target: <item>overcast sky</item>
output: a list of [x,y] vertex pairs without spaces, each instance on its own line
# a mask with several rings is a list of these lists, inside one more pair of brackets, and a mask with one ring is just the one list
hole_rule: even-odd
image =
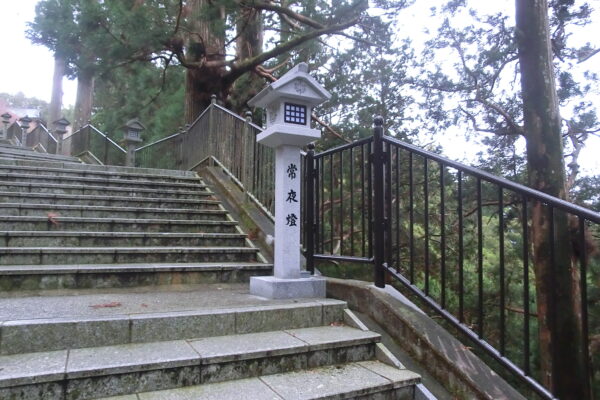
[[[38,0],[0,0],[0,39],[2,37],[0,71],[0,92],[14,94],[21,91],[28,97],[34,97],[50,102],[53,67],[53,55],[45,47],[32,45],[25,37],[24,33],[27,28],[27,22],[33,19]],[[414,5],[400,16],[400,31],[408,32],[413,40],[418,42],[424,29],[436,30],[428,16],[430,7],[441,4],[443,0],[417,0]],[[441,140],[446,156],[466,160],[473,156],[475,142],[469,146],[457,145],[457,140],[461,143],[464,139],[459,131],[448,133],[447,137]],[[586,173],[597,174],[600,170],[600,157],[596,156],[600,148],[600,139],[590,139],[581,155],[582,165]],[[490,13],[503,11],[514,14],[514,0],[478,0],[473,3],[483,12]],[[593,0],[589,3],[596,6],[594,24],[587,27],[579,40],[583,42],[595,40],[599,43],[593,43],[596,47],[600,46],[600,0]],[[63,105],[71,105],[75,103],[76,81],[63,80]],[[600,54],[586,66],[600,73]],[[600,92],[596,98],[600,99]]]

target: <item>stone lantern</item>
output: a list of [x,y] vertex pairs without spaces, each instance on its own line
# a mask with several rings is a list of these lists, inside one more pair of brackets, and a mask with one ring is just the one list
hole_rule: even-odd
[[138,144],[142,142],[141,133],[145,128],[143,124],[137,119],[133,119],[124,124],[124,140],[126,144],[127,155],[126,164],[128,166],[135,166],[135,149]]
[[300,236],[301,162],[300,157],[301,147],[320,138],[321,134],[320,130],[311,128],[311,116],[313,108],[332,96],[313,78],[308,73],[308,66],[304,63],[300,63],[275,82],[265,88],[249,101],[251,107],[264,107],[267,111],[266,129],[257,136],[257,142],[275,149],[275,229],[274,276],[251,278],[250,289],[252,294],[270,298],[325,297],[325,281],[321,278],[302,275],[300,267]]
[[27,147],[27,143],[26,139],[28,131],[30,124],[33,120],[26,115],[18,120],[21,122],[22,136],[22,145]]
[[2,118],[3,128],[1,138],[6,139],[7,137],[7,132],[9,123],[12,116],[7,112],[6,112],[0,116]]
[[71,124],[70,123],[67,119],[63,117],[53,122],[54,128],[53,133],[57,135],[58,144],[57,153],[58,154],[62,154],[63,150],[63,143],[64,135],[67,131],[66,127]]

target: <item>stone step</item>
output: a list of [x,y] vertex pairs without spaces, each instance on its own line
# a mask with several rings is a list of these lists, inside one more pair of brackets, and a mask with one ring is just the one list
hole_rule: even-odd
[[0,252],[0,265],[71,264],[146,263],[168,263],[239,262],[256,261],[258,249],[250,247],[1,247]]
[[222,284],[185,285],[180,288],[162,287],[150,287],[117,289],[61,291],[57,294],[41,295],[34,293],[29,295],[0,298],[0,331],[2,338],[0,345],[0,354],[7,355],[80,348],[200,338],[336,325],[343,321],[346,303],[338,300],[325,299],[268,300],[248,294],[248,284]]
[[172,182],[196,184],[201,180],[196,176],[185,174],[164,174],[166,173],[157,174],[126,170],[124,171],[104,169],[100,170],[96,169],[81,168],[77,165],[67,168],[60,166],[13,165],[0,163],[0,173],[23,174],[42,176],[55,176],[78,177],[83,177],[100,179],[104,178],[126,180],[135,180],[139,179],[151,181],[164,182]]
[[49,168],[64,169],[104,173],[143,175],[154,178],[159,177],[188,177],[196,179],[198,178],[197,174],[193,171],[187,171],[163,169],[133,167],[105,165],[83,164],[64,163],[60,161],[56,161],[16,160],[0,159],[0,165],[24,166],[40,168]]
[[117,187],[92,185],[36,183],[4,181],[0,181],[0,191],[27,193],[69,194],[80,195],[104,195],[109,197],[113,196],[148,197],[166,199],[199,199],[214,195],[207,187],[197,186],[192,190],[174,190],[161,188],[160,190],[149,188]]
[[81,195],[38,193],[28,193],[4,191],[0,193],[0,203],[56,204],[67,205],[122,207],[131,207],[170,208],[203,209],[219,209],[220,202],[216,200],[170,199],[165,199],[149,197],[106,196],[98,195]]
[[44,291],[81,289],[134,288],[146,286],[163,287],[170,285],[210,284],[223,283],[248,283],[252,276],[272,275],[272,265],[262,262],[242,263],[238,262],[232,263],[187,263],[151,264],[147,263],[133,264],[104,264],[36,265],[0,266],[0,299],[2,294],[11,295],[25,291]]
[[242,247],[246,245],[246,235],[238,233],[153,233],[127,232],[71,232],[49,231],[0,231],[0,247],[94,247],[98,246],[105,247],[138,247],[145,246],[194,247],[202,246],[207,247],[217,246],[236,247]]
[[31,204],[15,203],[0,203],[0,215],[5,216],[47,216],[52,215],[54,220],[60,221],[60,217],[104,218],[160,219],[203,220],[214,220],[219,221],[227,219],[227,211],[223,209],[204,210],[184,209],[151,208],[141,207],[136,208],[128,207],[86,206],[76,205]]
[[187,220],[147,219],[108,218],[57,217],[52,219],[40,216],[0,216],[0,225],[4,230],[13,231],[71,231],[100,232],[161,232],[168,233],[172,232],[189,233],[238,233],[237,222],[224,220],[219,221],[207,220],[197,220],[193,221]]
[[[365,391],[365,370],[370,371],[373,382],[387,389],[393,388],[392,382],[380,376],[386,366],[378,363],[370,368],[355,363],[371,361],[375,358],[375,349],[379,334],[341,326],[291,329],[238,335],[137,344],[131,344],[4,356],[2,361],[7,367],[0,374],[0,394],[12,398],[38,399],[35,393],[44,392],[44,399],[93,399],[102,396],[110,396],[235,380],[259,376],[267,380],[269,375],[287,373],[302,374],[298,369],[310,368],[333,367],[332,372],[338,369],[337,375],[346,374],[361,381],[358,386],[361,390],[354,389],[355,394],[370,394]],[[411,379],[410,384],[418,382],[418,375],[410,374]],[[276,375],[273,380],[275,384],[281,378]],[[334,364],[352,363],[343,367]],[[314,391],[321,389],[313,386]],[[239,392],[238,396],[247,397]],[[56,394],[49,397],[48,393]]]
[[136,396],[123,396],[104,398],[104,400],[183,400],[187,399],[202,400],[237,399],[242,392],[244,398],[250,400],[306,400],[310,399],[409,400],[416,399],[415,387],[420,381],[420,376],[408,370],[395,368],[377,361],[363,361],[332,366],[328,365],[301,371],[288,372],[250,378],[171,389],[147,392],[138,392]]
[[110,187],[149,188],[155,190],[186,190],[191,191],[198,190],[202,190],[206,187],[199,179],[185,182],[142,179],[125,179],[115,178],[108,176],[100,177],[78,176],[64,175],[66,176],[48,175],[38,175],[30,173],[17,173],[0,171],[0,181],[5,182],[14,182],[34,184],[69,184],[100,185]]
[[37,152],[31,149],[16,148],[12,148],[0,147],[0,158],[18,160],[50,161],[57,162],[82,163],[78,158],[74,157],[53,154],[41,153]]

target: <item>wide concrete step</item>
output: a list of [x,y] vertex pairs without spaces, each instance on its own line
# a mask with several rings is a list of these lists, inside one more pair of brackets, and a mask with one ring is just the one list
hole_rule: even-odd
[[411,400],[416,398],[414,386],[420,382],[420,376],[408,370],[395,368],[378,361],[364,361],[339,365],[328,365],[299,371],[287,372],[250,378],[165,390],[137,393],[137,397],[131,396],[114,397],[110,400],[182,400],[187,399],[202,400],[237,399],[243,392],[243,398],[250,400],[291,400],[330,399]]
[[5,192],[37,193],[60,194],[89,195],[121,196],[140,197],[148,197],[166,199],[200,199],[214,195],[206,187],[199,185],[187,189],[145,188],[133,187],[125,186],[121,187],[109,186],[76,184],[53,184],[44,182],[40,183],[5,181],[0,180],[0,191]]
[[[301,369],[371,361],[375,356],[375,345],[379,338],[377,334],[346,327],[316,327],[207,338],[108,346],[9,356],[2,357],[3,364],[8,366],[0,374],[0,387],[5,386],[5,395],[22,394],[25,388],[29,395],[42,388],[56,394],[51,397],[44,395],[43,399],[93,399],[102,396],[110,396],[235,380],[261,376],[268,380],[268,375],[296,372]],[[367,394],[364,383],[367,367],[346,365],[336,374],[346,374],[348,378],[361,379],[361,384],[352,391],[358,394]],[[385,365],[377,363],[370,372],[373,380],[371,384],[383,385],[385,389],[392,389],[392,381],[381,377]],[[404,378],[412,378],[409,384],[418,383],[418,376],[405,374]],[[27,370],[26,375],[18,369],[17,365]],[[243,398],[247,394],[237,393]]]
[[73,231],[96,232],[162,232],[199,233],[237,233],[237,222],[224,220],[178,220],[156,219],[110,218],[86,218],[54,216],[50,217],[36,216],[0,216],[0,225],[4,230],[17,231]]
[[56,290],[103,289],[136,288],[145,286],[160,287],[169,287],[173,285],[207,284],[226,283],[248,283],[252,276],[272,275],[272,264],[258,262],[206,263],[173,263],[163,264],[157,263],[115,264],[27,265],[0,266],[0,296],[11,296],[27,291],[32,291],[36,293]]
[[312,299],[270,300],[250,295],[247,284],[218,283],[220,284],[188,285],[115,289],[97,289],[24,293],[0,298],[0,332],[3,339],[0,343],[0,354],[6,355],[58,350],[212,337],[335,325],[339,325],[344,319],[345,302],[331,299]]
[[80,162],[82,161],[75,157],[66,156],[53,154],[41,153],[35,151],[30,148],[14,148],[0,147],[0,158],[4,159],[15,160],[47,161],[54,162],[82,163]]
[[184,199],[165,199],[149,197],[110,196],[94,195],[81,195],[38,193],[28,193],[3,191],[5,192],[0,192],[0,203],[56,204],[67,205],[92,206],[127,207],[170,208],[201,209],[219,209],[220,201],[204,199],[202,200]]
[[189,263],[216,262],[234,262],[255,261],[259,249],[250,247],[1,247],[0,252],[0,265],[65,264],[127,263]]
[[133,207],[90,206],[74,205],[40,204],[18,203],[0,203],[0,215],[7,216],[43,216],[55,218],[60,217],[109,218],[158,219],[210,220],[214,220],[218,221],[227,219],[227,211],[223,209],[204,210],[188,209],[169,209],[163,208]]
[[238,233],[162,233],[118,232],[76,232],[44,231],[0,231],[0,247],[121,247],[161,246],[178,247],[196,247],[200,246],[207,247],[215,246],[242,247],[246,245],[246,235]]
[[54,161],[16,160],[4,159],[0,158],[0,165],[28,166],[33,167],[44,168],[75,169],[83,171],[98,172],[106,172],[120,174],[132,174],[137,175],[142,174],[154,177],[160,176],[171,177],[189,177],[197,179],[197,174],[193,171],[188,171],[165,169],[145,168],[121,166],[87,164],[79,163],[81,164],[64,163],[60,161]]
[[113,177],[109,175],[99,177],[64,175],[40,175],[32,173],[19,173],[0,171],[0,181],[5,182],[17,182],[34,184],[38,183],[45,184],[72,184],[99,185],[112,187],[149,188],[157,190],[200,190],[206,188],[199,179],[182,182],[168,180],[132,179],[124,179]]
[[70,165],[66,166],[60,165],[24,165],[4,164],[0,163],[0,173],[23,174],[42,176],[81,177],[100,179],[137,180],[139,179],[148,181],[186,183],[195,184],[199,182],[199,177],[185,173],[180,173],[176,171],[169,173],[163,170],[149,169],[141,169],[137,170],[122,168],[106,167],[91,169],[88,167],[82,167],[78,165]]

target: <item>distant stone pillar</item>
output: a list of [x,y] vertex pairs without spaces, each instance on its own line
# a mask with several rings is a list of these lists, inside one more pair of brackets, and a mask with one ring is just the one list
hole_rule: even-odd
[[132,119],[124,125],[125,130],[124,139],[126,146],[127,155],[126,158],[126,166],[135,167],[135,151],[138,144],[142,142],[141,133],[145,128],[138,119]]

